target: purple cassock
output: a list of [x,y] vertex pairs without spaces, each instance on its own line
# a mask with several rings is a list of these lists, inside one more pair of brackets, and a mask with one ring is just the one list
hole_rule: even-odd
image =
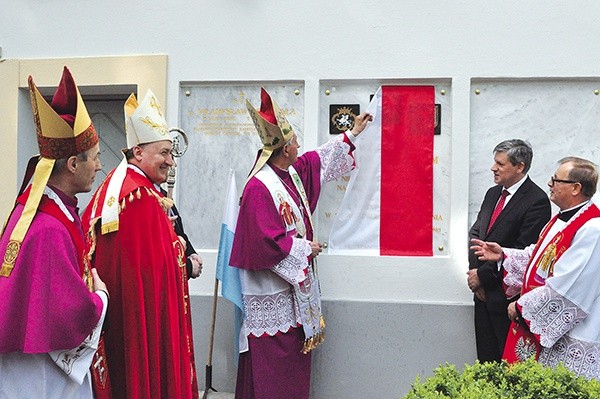
[[[82,278],[77,250],[69,233],[63,224],[54,217],[46,213],[38,211],[21,245],[21,250],[12,274],[7,278],[0,278],[0,353],[18,352],[27,353],[44,353],[60,349],[68,349],[76,347],[89,335],[99,321],[103,305],[99,296],[90,292]],[[0,252],[4,253],[11,233],[23,209],[23,205],[18,204],[12,214],[0,241]],[[68,211],[79,231],[81,231],[81,223],[76,211],[76,201],[54,188],[64,206],[63,210]]]
[[[315,210],[321,189],[321,184],[338,178],[352,170],[355,165],[352,155],[354,138],[350,132],[336,137],[315,150],[302,155],[288,172],[267,164],[246,184],[242,198],[230,262],[232,266],[240,268],[244,313],[243,325],[240,334],[240,353],[236,391],[236,399],[308,399],[310,391],[311,353],[303,353],[307,336],[306,322],[301,315],[297,291],[305,282],[306,275],[312,273],[309,267],[313,229],[310,215]],[[294,170],[302,184],[294,183]],[[305,191],[305,203],[297,187]],[[315,275],[314,284],[319,286]],[[318,302],[320,313],[320,296]]]
[[[47,187],[37,211],[21,244],[21,249],[12,271],[8,277],[0,277],[0,397],[28,397],[93,398],[90,367],[100,336],[100,329],[108,299],[106,294],[91,293],[82,277],[83,237],[80,220],[76,210],[77,199],[69,197],[57,189]],[[0,252],[4,254],[11,234],[23,211],[28,190],[18,200],[0,240]]]

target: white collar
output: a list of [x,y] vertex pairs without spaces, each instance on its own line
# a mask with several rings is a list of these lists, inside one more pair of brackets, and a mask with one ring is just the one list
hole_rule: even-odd
[[528,177],[528,175],[525,175],[524,177],[514,184],[508,188],[504,187],[510,194],[510,195],[514,195],[523,184]]
[[66,206],[60,198],[58,194],[49,187],[47,185],[44,190],[44,195],[45,195],[50,199],[56,203],[61,210],[67,217],[71,222],[75,221],[73,216],[68,210]]

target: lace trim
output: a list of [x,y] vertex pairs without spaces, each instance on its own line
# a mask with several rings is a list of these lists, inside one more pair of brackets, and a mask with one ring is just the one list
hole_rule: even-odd
[[540,335],[540,342],[542,346],[547,348],[551,347],[562,337],[587,317],[587,313],[583,311],[570,301],[554,291],[547,286],[543,286],[535,289],[522,296],[518,302],[522,307],[523,317],[530,321],[530,328],[531,332]]
[[244,332],[246,336],[251,334],[257,337],[261,337],[265,333],[272,336],[279,332],[285,333],[292,327],[294,327],[301,323],[291,288],[286,290],[275,294],[267,295],[243,295],[244,328]]
[[321,167],[320,176],[323,183],[332,181],[338,178],[354,169],[354,159],[350,152],[350,146],[342,140],[345,135],[341,134],[319,147],[315,150],[320,157]]
[[305,280],[306,277],[304,271],[307,266],[307,258],[311,253],[311,248],[309,242],[306,240],[293,237],[293,243],[291,249],[290,254],[272,268],[273,272],[274,272],[288,283],[296,285]]
[[522,285],[527,266],[529,261],[530,255],[528,251],[517,249],[503,248],[503,251],[506,257],[502,264],[506,274],[503,280],[506,286],[506,297],[511,298],[517,295],[521,292]]
[[68,210],[63,202],[58,195],[50,188],[45,186],[43,194],[47,196],[50,199],[54,201],[65,215],[71,222],[75,222],[74,218]]
[[600,346],[596,343],[587,342],[575,339],[566,335],[559,339],[556,344],[549,348],[542,348],[539,359],[539,362],[545,365],[554,367],[561,362],[569,369],[573,371],[576,375],[585,377],[589,379],[600,379]]

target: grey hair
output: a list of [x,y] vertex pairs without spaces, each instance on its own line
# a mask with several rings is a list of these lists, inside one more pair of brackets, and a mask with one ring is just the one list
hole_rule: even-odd
[[294,138],[292,135],[292,138],[288,140],[285,144],[280,147],[279,147],[272,151],[271,158],[275,158],[281,154],[285,146],[288,146],[292,144]]
[[531,166],[533,155],[532,145],[528,142],[520,139],[511,139],[503,141],[496,145],[493,151],[494,153],[499,152],[506,153],[510,162],[514,166],[522,162],[524,163],[524,168],[523,173],[526,174],[529,170]]
[[569,172],[568,179],[581,183],[582,188],[582,193],[587,198],[591,198],[595,193],[597,189],[598,175],[597,166],[592,162],[582,158],[570,156],[561,159],[558,163],[560,165],[567,163],[572,163],[573,167]]
[[[71,157],[67,157],[69,158],[56,159],[51,173],[51,176],[53,176],[61,172],[58,172],[62,170],[66,167],[67,160]],[[79,161],[84,162],[88,160],[88,156],[87,151],[77,153],[76,157]]]

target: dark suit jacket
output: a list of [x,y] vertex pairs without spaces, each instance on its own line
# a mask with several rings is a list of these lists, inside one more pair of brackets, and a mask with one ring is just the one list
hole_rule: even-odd
[[[180,215],[175,205],[171,206],[171,210],[174,216],[178,216],[174,222],[174,227],[175,233],[179,236],[183,237],[186,243],[186,249],[185,254],[187,259],[186,262],[186,268],[188,279],[192,278],[191,277],[192,269],[193,268],[191,260],[189,256],[196,253],[196,251],[193,246],[184,230],[183,223]],[[167,192],[161,188],[161,193],[166,196]]]
[[[491,216],[503,189],[501,185],[494,186],[487,191],[476,220],[469,233],[469,238],[478,238],[482,240],[496,242],[504,247],[515,248],[523,248],[537,241],[541,230],[551,217],[551,207],[547,194],[528,177],[518,190],[513,195],[496,220],[488,234],[487,230]],[[469,269],[477,268],[479,278],[486,294],[486,302],[488,310],[497,311],[506,311],[509,302],[505,296],[502,284],[503,270],[498,271],[497,262],[485,262],[479,261],[473,251],[469,250]]]

